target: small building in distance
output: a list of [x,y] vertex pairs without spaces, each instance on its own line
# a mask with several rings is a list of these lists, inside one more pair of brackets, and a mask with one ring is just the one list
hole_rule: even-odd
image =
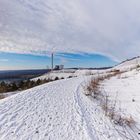
[[55,70],[60,70],[64,69],[64,65],[55,65],[54,71]]

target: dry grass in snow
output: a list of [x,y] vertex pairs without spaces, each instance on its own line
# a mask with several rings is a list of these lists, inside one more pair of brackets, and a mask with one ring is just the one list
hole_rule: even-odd
[[[135,138],[139,138],[133,129],[136,127],[136,123],[137,123],[133,117],[133,116],[128,114],[122,110],[121,105],[118,110],[119,103],[116,95],[116,98],[113,102],[112,100],[106,92],[102,89],[101,88],[101,83],[105,80],[112,78],[110,77],[121,76],[122,72],[123,73],[125,72],[118,71],[114,71],[114,72],[107,74],[107,75],[95,78],[92,78],[85,87],[85,95],[93,97],[95,100],[93,101],[96,101],[96,99],[103,111],[106,118],[107,117],[112,123],[112,124],[118,133],[124,137],[124,138],[132,140],[135,140]],[[134,134],[132,135],[130,134],[130,130],[134,132]],[[124,131],[122,131],[119,129],[117,128],[120,128]]]

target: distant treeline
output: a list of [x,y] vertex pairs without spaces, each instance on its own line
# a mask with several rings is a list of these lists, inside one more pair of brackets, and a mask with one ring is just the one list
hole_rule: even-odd
[[[29,80],[21,81],[17,83],[18,82],[7,83],[5,82],[1,82],[0,85],[0,93],[3,93],[16,91],[20,91],[32,88],[36,86],[41,85],[45,83],[51,82],[52,81],[59,80],[59,79],[57,76],[54,80],[50,79],[46,79],[42,80],[38,79],[37,81]],[[62,77],[61,79],[63,79]]]
[[103,70],[113,68],[111,67],[105,67],[93,68],[84,68],[80,67],[82,68],[78,67],[80,68],[65,68],[68,69],[72,70],[70,69],[79,70]]

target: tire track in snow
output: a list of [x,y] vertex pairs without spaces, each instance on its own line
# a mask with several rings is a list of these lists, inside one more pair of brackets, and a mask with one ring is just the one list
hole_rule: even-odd
[[75,105],[75,109],[76,107],[77,112],[80,116],[82,121],[82,125],[86,128],[85,129],[87,132],[91,140],[95,139],[93,140],[99,140],[97,136],[95,128],[94,130],[92,125],[92,128],[91,125],[89,121],[88,120],[88,116],[87,118],[86,113],[87,109],[86,111],[82,109],[84,108],[84,107],[83,103],[80,98],[80,94],[84,94],[80,92],[81,87],[83,83],[82,81],[78,86],[75,92],[74,99],[75,97],[75,103],[76,101]]

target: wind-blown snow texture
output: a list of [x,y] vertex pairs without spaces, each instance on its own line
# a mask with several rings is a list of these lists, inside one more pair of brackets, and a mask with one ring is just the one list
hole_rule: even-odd
[[14,140],[14,139],[18,140],[20,139],[24,140],[31,139],[35,140],[44,139],[65,139],[63,140],[70,139],[68,140],[77,139],[85,139],[85,140],[89,139],[88,131],[87,133],[86,128],[86,123],[80,114],[81,112],[78,100],[78,87],[82,79],[77,79],[73,80],[67,80],[59,82],[50,83],[50,84],[38,87],[21,93],[16,96],[14,96],[7,100],[2,101],[0,105],[0,139],[3,140],[10,139]]
[[108,135],[111,135],[111,138],[115,140],[116,132],[112,133],[112,131],[108,132],[111,126],[110,122],[106,125],[107,120],[102,116],[104,116],[100,109],[94,101],[88,98],[84,95],[80,84],[86,80],[86,78],[82,77],[80,78],[76,78],[68,80],[64,80],[50,83],[33,89],[28,90],[19,94],[11,96],[11,97],[4,100],[0,101],[0,139],[3,140],[11,139],[14,140],[56,140],[88,140],[90,139],[95,140],[99,140],[108,139]]
[[[117,98],[117,102],[120,103],[116,105],[116,109],[121,109],[121,114],[129,116],[130,114],[137,123],[133,127],[127,127],[117,126],[107,117],[105,115],[101,107],[99,102],[91,97],[85,96],[84,91],[83,85],[92,77],[88,76],[80,76],[76,78],[68,79],[61,80],[42,85],[23,92],[17,94],[7,98],[0,101],[0,140],[65,140],[127,140],[127,137],[132,138],[139,140],[139,126],[140,118],[139,114],[140,110],[140,99],[139,92],[140,76],[139,69],[134,69],[123,74],[105,81],[101,85],[102,92],[106,91],[112,101]],[[96,77],[100,73],[98,73],[93,76]],[[128,62],[131,64],[134,62]],[[107,71],[103,71],[106,73]],[[124,135],[120,134],[123,133]]]

